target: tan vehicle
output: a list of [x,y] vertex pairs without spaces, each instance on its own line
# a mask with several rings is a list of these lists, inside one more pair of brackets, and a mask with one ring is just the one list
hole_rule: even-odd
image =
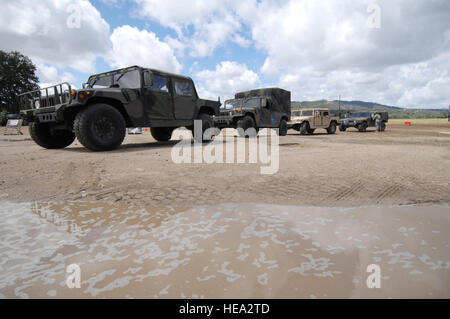
[[324,108],[315,108],[313,109],[307,109],[295,110],[291,112],[291,119],[288,123],[288,127],[299,131],[301,135],[312,134],[314,133],[316,129],[325,129],[328,134],[335,134],[339,121],[339,117],[335,117],[331,115],[329,110]]

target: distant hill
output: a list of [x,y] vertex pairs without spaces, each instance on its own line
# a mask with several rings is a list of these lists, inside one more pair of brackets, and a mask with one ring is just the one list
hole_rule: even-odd
[[380,111],[388,111],[390,118],[448,118],[448,109],[416,109],[402,108],[394,106],[383,105],[378,103],[359,101],[337,101],[319,100],[317,101],[292,102],[292,109],[309,108],[321,107],[328,108],[336,113],[339,109],[339,104],[341,111],[367,112]]

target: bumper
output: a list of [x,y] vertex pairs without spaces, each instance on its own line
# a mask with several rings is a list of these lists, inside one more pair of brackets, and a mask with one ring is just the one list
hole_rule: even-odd
[[214,116],[214,125],[215,127],[224,128],[229,127],[233,127],[234,120],[233,122],[234,117],[233,116],[225,115]]

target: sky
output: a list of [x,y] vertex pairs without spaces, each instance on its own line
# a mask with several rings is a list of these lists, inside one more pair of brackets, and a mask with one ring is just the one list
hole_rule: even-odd
[[0,49],[6,51],[18,51],[30,57],[36,66],[41,85],[55,84],[66,80],[79,88],[90,75],[126,66],[139,65],[192,76],[201,98],[226,100],[239,91],[264,87],[280,87],[291,91],[293,101],[326,100],[361,100],[408,108],[447,108],[450,103],[450,0],[444,0],[226,0],[23,0],[0,0]]

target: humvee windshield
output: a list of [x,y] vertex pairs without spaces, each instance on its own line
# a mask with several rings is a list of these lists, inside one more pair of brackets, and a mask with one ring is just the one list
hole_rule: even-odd
[[302,116],[312,116],[313,115],[313,111],[311,110],[307,111],[302,111]]
[[371,116],[370,113],[355,113],[351,115],[351,117],[362,118],[367,118]]
[[115,74],[102,75],[95,77],[95,76],[90,79],[88,83],[88,88],[140,88],[141,86],[140,72],[137,70],[132,70],[130,71],[117,73]]
[[292,116],[298,116],[296,117],[301,116],[301,112],[299,111],[294,111],[296,112],[292,112]]
[[240,100],[228,100],[230,101],[226,101],[224,107],[226,109],[230,109],[239,108],[241,106],[241,102],[243,102]]

